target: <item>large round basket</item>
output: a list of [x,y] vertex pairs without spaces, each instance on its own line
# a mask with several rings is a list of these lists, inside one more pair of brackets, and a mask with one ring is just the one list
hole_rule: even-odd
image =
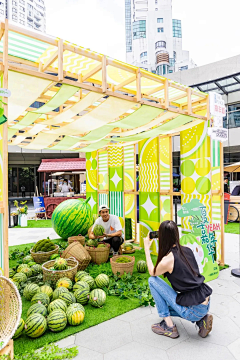
[[13,336],[17,328],[21,318],[22,310],[22,303],[21,298],[19,292],[17,288],[12,281],[5,277],[0,276],[0,320],[0,351],[5,347]]
[[91,258],[89,254],[85,248],[78,242],[74,242],[68,246],[64,251],[61,256],[66,259],[73,257],[78,261],[78,271],[81,270],[85,270],[86,268],[89,264],[91,260]]
[[56,247],[54,250],[47,252],[40,252],[34,253],[31,248],[30,253],[36,263],[41,264],[48,261],[49,260],[51,255],[56,254],[58,254],[59,248],[59,247],[57,244]]
[[[105,247],[101,248],[97,248],[89,246],[86,245],[85,247],[90,255],[91,257],[91,261],[94,263],[99,265],[108,261],[110,249],[110,244],[104,243]],[[102,244],[102,242],[99,242],[99,244]]]
[[[122,255],[119,255],[112,257],[110,260],[112,270],[115,275],[117,275],[118,272],[121,276],[122,274],[123,276],[124,272],[132,274],[133,272],[135,261],[135,257],[133,256]],[[117,263],[116,260],[121,257],[125,257],[132,261],[128,263]]]
[[83,236],[72,236],[74,237],[69,237],[68,239],[68,243],[69,245],[73,243],[74,242],[79,242],[80,244],[84,246],[85,244],[85,237]]
[[78,269],[78,261],[74,258],[70,258],[68,259],[67,260],[67,265],[72,267],[70,268],[72,269],[62,270],[50,270],[51,266],[52,268],[56,260],[51,260],[47,262],[42,265],[43,273],[43,281],[51,281],[55,283],[61,278],[66,277],[72,280],[74,280],[76,274]]

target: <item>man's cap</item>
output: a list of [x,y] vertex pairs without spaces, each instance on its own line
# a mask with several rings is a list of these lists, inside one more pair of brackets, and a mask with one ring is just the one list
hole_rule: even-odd
[[111,209],[106,205],[104,204],[99,207],[99,212],[102,210],[109,209],[107,210]]

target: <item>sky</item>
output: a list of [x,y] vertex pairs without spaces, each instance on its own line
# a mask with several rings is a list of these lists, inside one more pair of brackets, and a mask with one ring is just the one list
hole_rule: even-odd
[[[107,55],[120,60],[125,61],[125,0],[45,0],[47,12],[47,34],[56,36],[90,49]],[[239,22],[240,0],[173,0],[173,18],[182,19],[183,45],[183,50],[190,50],[190,56],[198,66],[206,64],[240,54],[240,29]]]

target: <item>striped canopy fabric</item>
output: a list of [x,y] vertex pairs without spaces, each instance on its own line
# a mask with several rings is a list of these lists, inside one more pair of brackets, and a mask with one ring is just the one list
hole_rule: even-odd
[[128,145],[153,136],[164,136],[177,133],[182,130],[207,120],[208,95],[139,68],[129,65],[60,39],[39,34],[11,25],[5,30],[5,24],[1,22],[1,26],[8,34],[7,47],[2,34],[0,45],[0,57],[8,59],[8,88],[11,92],[8,102],[8,137],[9,145],[17,145],[22,148],[39,150],[44,149],[82,151],[89,152],[113,145],[128,146]]

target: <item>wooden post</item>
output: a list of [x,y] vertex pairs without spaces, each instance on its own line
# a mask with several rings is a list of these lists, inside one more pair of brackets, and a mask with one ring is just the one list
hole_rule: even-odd
[[63,80],[63,39],[59,39],[58,42],[58,80],[61,81]]
[[[4,275],[8,278],[9,272],[9,265],[8,242],[8,125],[6,121],[3,125],[3,203],[4,207],[3,222],[3,231],[4,253]],[[3,64],[4,68],[3,77],[3,87],[8,89],[8,21],[6,18],[5,23],[4,37],[3,46]],[[4,113],[7,118],[8,116],[8,98],[4,98],[3,101],[7,104],[4,107]]]
[[192,113],[192,100],[191,98],[192,94],[192,90],[193,89],[189,88],[187,90],[187,103],[188,103],[187,107],[187,111],[188,115],[191,115]]
[[220,142],[220,187],[221,205],[221,257],[220,264],[223,265],[224,265],[225,261],[224,244],[225,246],[224,238],[225,234],[224,233],[224,170],[223,166],[224,162],[223,149],[223,144],[224,143]]
[[137,102],[140,102],[142,97],[141,90],[141,72],[139,67],[137,70],[136,84],[137,98]]
[[169,105],[169,85],[167,77],[164,82],[164,96],[165,100],[164,105],[165,105],[165,109],[168,109]]
[[173,190],[173,165],[172,148],[172,137],[169,137],[169,149],[170,167],[170,210],[171,220],[173,220],[173,194],[172,196]]
[[102,90],[104,94],[107,90],[107,62],[106,57],[107,56],[103,55],[102,60]]

